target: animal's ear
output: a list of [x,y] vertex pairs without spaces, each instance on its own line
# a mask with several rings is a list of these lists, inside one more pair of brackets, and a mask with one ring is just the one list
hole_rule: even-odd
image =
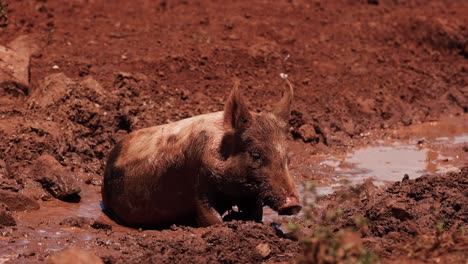
[[289,118],[290,114],[292,101],[293,97],[293,93],[294,93],[292,84],[291,84],[287,78],[286,76],[284,79],[286,83],[286,88],[283,92],[283,95],[280,101],[275,108],[273,112],[275,116],[287,123],[288,123]]
[[250,124],[252,120],[252,116],[245,101],[241,95],[239,89],[240,80],[235,78],[234,82],[234,86],[228,99],[225,105],[224,112],[224,126],[227,130],[242,131],[246,129]]

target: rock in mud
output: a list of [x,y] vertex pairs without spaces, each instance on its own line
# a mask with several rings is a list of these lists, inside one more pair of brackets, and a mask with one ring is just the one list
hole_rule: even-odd
[[318,143],[319,139],[319,134],[318,136],[313,125],[309,124],[305,124],[298,128],[298,135],[305,143],[312,142]]
[[260,243],[255,249],[258,254],[263,258],[267,258],[271,253],[271,249],[269,245],[265,243]]
[[10,174],[11,174],[7,165],[4,161],[0,159],[0,189],[14,191],[14,192],[18,192],[21,187],[16,180],[13,179]]
[[24,35],[17,38],[6,46],[0,46],[0,85],[8,84],[12,84],[23,88],[28,89],[30,77],[30,59],[31,55],[40,49],[31,36]]
[[41,183],[38,182],[31,179],[25,179],[22,183],[23,188],[22,188],[20,192],[25,195],[37,201],[37,200],[41,200],[45,201],[52,200],[53,198],[49,193],[42,188]]
[[77,185],[76,175],[65,168],[53,157],[49,155],[42,155],[37,159],[30,172],[32,178],[42,184],[43,188],[47,190],[54,197],[67,202],[78,202],[80,198],[79,194],[81,190]]
[[66,264],[70,263],[81,264],[101,264],[104,262],[92,252],[77,248],[69,248],[52,255],[47,259],[46,264]]
[[93,220],[87,217],[72,216],[64,219],[60,222],[60,225],[65,226],[79,227],[82,228],[89,227],[91,224]]
[[33,90],[29,99],[28,100],[28,106],[31,108],[37,107],[42,108],[55,104],[61,100],[68,92],[75,83],[64,74],[62,73],[55,73],[57,74],[52,74],[46,77],[40,85],[38,89]]
[[16,224],[16,222],[8,208],[4,204],[0,203],[0,229],[1,227],[10,226],[15,226]]
[[107,94],[105,90],[103,88],[98,81],[97,81],[91,76],[86,76],[82,82],[81,80],[81,84],[84,88],[88,88],[94,95],[100,96],[105,95]]
[[36,210],[40,208],[39,204],[34,200],[27,196],[22,194],[10,191],[4,190],[0,190],[0,203],[2,203],[6,205],[10,210],[15,211]]

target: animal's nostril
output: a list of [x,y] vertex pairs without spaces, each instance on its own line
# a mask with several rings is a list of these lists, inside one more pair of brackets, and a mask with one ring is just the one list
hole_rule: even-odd
[[293,215],[299,213],[302,207],[301,207],[297,197],[293,196],[288,196],[286,199],[285,204],[278,210],[278,214],[281,215]]
[[281,208],[278,212],[279,215],[294,215],[299,213],[302,208],[300,205],[293,205],[295,206],[290,206]]

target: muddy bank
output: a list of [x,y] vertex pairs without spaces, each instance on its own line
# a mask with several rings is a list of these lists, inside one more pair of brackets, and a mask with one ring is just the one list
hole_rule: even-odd
[[467,186],[468,167],[463,167],[460,172],[452,172],[442,175],[425,175],[414,180],[410,180],[406,174],[400,181],[383,190],[379,189],[369,181],[358,187],[340,191],[320,200],[319,204],[324,206],[322,212],[336,211],[339,207],[343,215],[336,218],[334,228],[356,227],[356,217],[364,216],[369,221],[365,229],[361,229],[364,246],[381,257],[384,262],[402,259],[408,260],[413,259],[423,262],[462,263],[467,258],[468,238],[466,231],[468,220],[468,199]]
[[[453,172],[442,175],[427,175],[411,181],[407,177],[385,189],[379,189],[370,182],[320,198],[316,204],[306,206],[305,210],[314,210],[315,214],[314,218],[277,219],[275,224],[281,228],[273,228],[271,221],[260,224],[248,222],[229,222],[222,225],[205,228],[174,227],[166,231],[137,230],[120,227],[102,217],[98,220],[88,217],[68,217],[64,215],[37,223],[22,220],[21,213],[17,227],[3,227],[0,243],[3,249],[2,260],[11,263],[27,263],[45,259],[56,251],[73,246],[82,248],[94,253],[108,263],[139,263],[144,262],[167,263],[191,261],[202,262],[279,262],[296,260],[303,256],[304,242],[314,237],[313,232],[318,228],[325,225],[334,230],[340,229],[352,233],[358,233],[349,242],[360,245],[379,257],[381,261],[386,263],[398,260],[422,262],[462,263],[467,258],[468,242],[467,229],[468,203],[467,187],[468,167],[457,173]],[[289,223],[295,223],[300,227],[298,232],[292,235],[287,227]],[[363,229],[356,217],[364,217],[369,220]],[[331,222],[326,218],[338,211],[342,212]],[[343,243],[338,246],[345,248],[350,245]]]

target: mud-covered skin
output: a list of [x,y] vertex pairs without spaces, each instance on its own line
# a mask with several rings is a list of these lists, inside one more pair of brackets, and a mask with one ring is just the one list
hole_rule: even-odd
[[173,224],[205,226],[221,223],[223,214],[235,205],[240,208],[239,219],[261,221],[263,205],[267,205],[281,214],[296,214],[300,209],[298,198],[294,183],[288,171],[288,159],[285,147],[287,128],[286,124],[294,90],[287,80],[288,87],[274,113],[251,113],[240,95],[237,82],[226,104],[224,111],[201,115],[164,125],[138,130],[125,137],[111,152],[105,172],[102,190],[104,209],[118,221],[129,226],[163,228]]

